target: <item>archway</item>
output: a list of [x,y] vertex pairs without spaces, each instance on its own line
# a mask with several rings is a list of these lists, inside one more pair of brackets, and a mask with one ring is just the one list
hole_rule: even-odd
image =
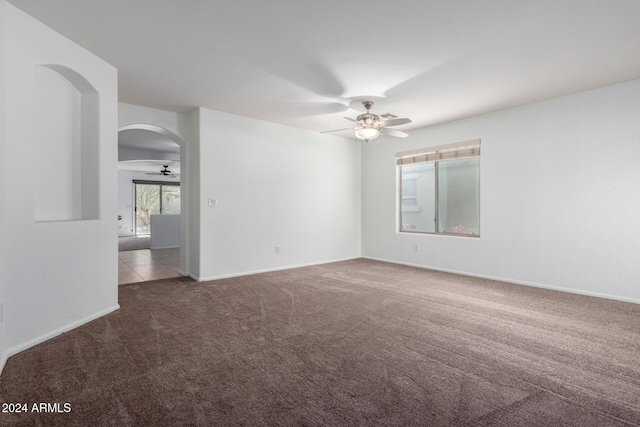
[[135,123],[121,126],[118,129],[118,135],[125,131],[138,130],[147,131],[164,137],[170,140],[179,146],[180,166],[180,185],[181,189],[180,202],[180,274],[184,276],[189,275],[188,267],[189,249],[189,227],[188,223],[189,213],[189,183],[187,171],[188,165],[186,164],[187,154],[187,144],[182,138],[169,130],[160,126],[144,123]]

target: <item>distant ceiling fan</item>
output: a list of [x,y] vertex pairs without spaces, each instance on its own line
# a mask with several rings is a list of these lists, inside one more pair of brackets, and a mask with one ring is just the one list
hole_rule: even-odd
[[357,138],[367,142],[376,138],[381,134],[396,137],[406,138],[409,135],[407,133],[393,129],[389,129],[389,127],[411,123],[411,120],[407,118],[400,118],[391,114],[379,115],[369,112],[374,105],[374,101],[365,101],[361,104],[366,108],[367,112],[358,116],[354,119],[347,117],[343,117],[357,124],[355,128],[347,128],[321,132],[322,133],[337,132],[347,130],[354,130]]
[[162,165],[165,167],[159,172],[149,172],[145,174],[148,175],[157,175],[164,176],[170,178],[175,178],[176,176],[176,174],[172,172],[168,169],[168,165]]

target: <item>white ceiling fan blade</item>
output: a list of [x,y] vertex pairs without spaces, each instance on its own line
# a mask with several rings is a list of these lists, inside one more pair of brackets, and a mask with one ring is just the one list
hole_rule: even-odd
[[344,129],[340,129],[332,130],[319,132],[322,133],[327,133],[343,131],[349,130],[353,130],[353,128],[342,128]]
[[381,121],[381,125],[386,127],[389,126],[396,126],[410,123],[412,122],[410,119],[406,118],[394,118],[396,119],[383,120]]
[[349,129],[349,128],[320,132],[323,133],[336,132],[350,130],[356,131],[356,137],[367,140],[366,137],[375,138],[379,134],[371,135],[365,135],[364,132],[377,130],[381,134],[396,137],[404,138],[409,135],[404,132],[387,128],[389,126],[397,126],[407,124],[413,122],[408,118],[400,118],[391,114],[387,114],[380,116],[369,111],[373,105],[373,101],[364,101],[363,104],[367,111],[366,113],[360,115],[355,119],[348,117],[343,117],[359,126]]
[[379,128],[380,133],[384,135],[396,137],[404,138],[408,136],[408,134],[404,132],[392,129],[384,128]]

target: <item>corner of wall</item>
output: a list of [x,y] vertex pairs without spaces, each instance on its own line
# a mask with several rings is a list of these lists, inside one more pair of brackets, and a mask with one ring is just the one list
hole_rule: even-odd
[[0,0],[0,375],[8,357],[6,349],[4,312],[5,291],[7,279],[6,274],[7,253],[6,244],[6,228],[7,224],[5,207],[8,206],[6,194],[6,186],[7,180],[5,175],[6,151],[6,136],[5,132],[6,112],[6,45],[6,0]]
[[48,332],[26,342],[24,342],[5,350],[0,359],[0,373],[8,358],[25,350],[76,328],[99,318],[115,311],[120,308],[119,304],[115,304],[115,305],[98,312],[85,317],[74,322]]
[[201,216],[200,209],[201,202],[200,167],[200,124],[201,108],[196,108],[189,114],[191,127],[189,131],[190,138],[187,152],[186,165],[189,183],[189,191],[188,198],[190,205],[188,223],[189,242],[188,253],[188,264],[187,268],[189,276],[198,281],[201,274],[200,257],[201,249],[200,238],[201,224],[200,220]]

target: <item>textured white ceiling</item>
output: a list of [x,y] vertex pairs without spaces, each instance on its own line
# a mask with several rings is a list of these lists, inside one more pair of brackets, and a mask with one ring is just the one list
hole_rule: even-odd
[[420,0],[406,1],[352,0],[161,0],[14,0],[10,2],[119,68],[119,98],[122,102],[182,112],[198,106],[316,131],[350,127],[344,116],[354,117],[363,110],[359,103],[364,97],[376,100],[375,112],[410,117],[414,123],[397,128],[406,130],[628,80],[640,78],[640,0]]

